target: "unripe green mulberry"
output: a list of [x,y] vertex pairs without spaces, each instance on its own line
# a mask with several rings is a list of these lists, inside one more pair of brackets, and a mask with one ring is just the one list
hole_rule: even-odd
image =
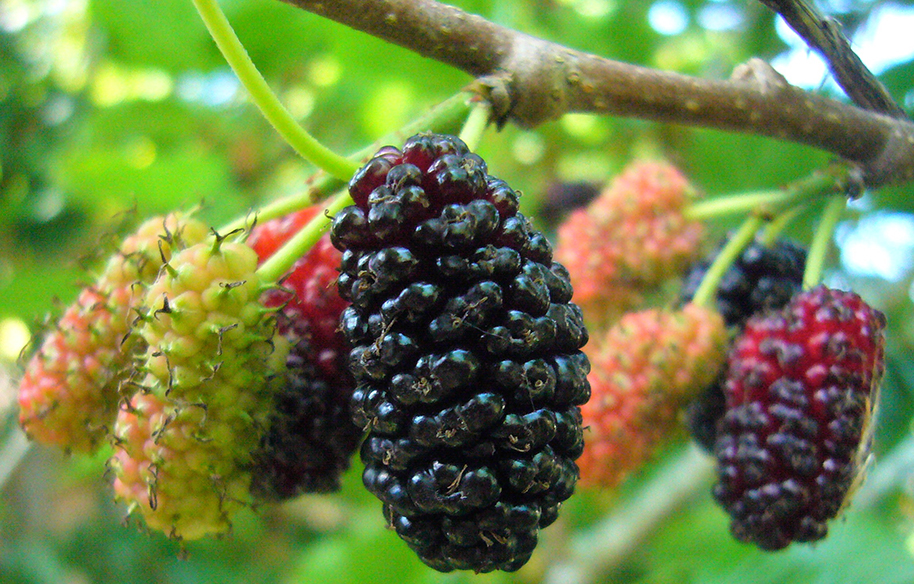
[[137,370],[145,374],[140,391],[119,413],[115,430],[116,452],[112,460],[117,495],[145,517],[147,524],[177,538],[192,539],[229,530],[232,514],[250,502],[251,456],[264,431],[273,401],[277,376],[284,366],[288,345],[275,334],[275,314],[260,303],[262,287],[255,272],[258,260],[256,253],[247,245],[219,238],[187,248],[174,256],[144,296],[145,313],[138,333],[148,347],[138,360]]
[[[249,476],[238,471],[238,460],[224,453],[224,441],[213,440],[213,428],[221,428],[223,433],[231,430],[232,420],[219,419],[203,404],[184,404],[150,393],[138,393],[119,412],[117,426],[118,449],[113,462],[116,475],[114,490],[118,497],[130,503],[131,511],[137,510],[143,515],[148,526],[177,538],[192,540],[213,533],[227,532],[231,526],[230,519],[248,500]],[[238,430],[244,430],[243,425],[235,423]]]
[[145,287],[153,281],[164,260],[170,258],[173,251],[205,239],[208,228],[200,221],[177,214],[147,220],[136,232],[125,239],[118,250],[108,261],[104,271],[92,286],[83,290],[74,304],[68,307],[56,327],[45,338],[40,348],[27,365],[19,390],[20,422],[26,434],[38,442],[62,447],[72,451],[90,452],[103,442],[114,421],[118,402],[121,398],[120,386],[132,373],[132,354],[138,337],[128,334],[135,315],[134,309]]

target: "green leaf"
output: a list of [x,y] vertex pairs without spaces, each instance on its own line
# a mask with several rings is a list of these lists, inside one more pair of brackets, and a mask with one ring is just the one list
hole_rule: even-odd
[[174,148],[159,145],[143,135],[123,137],[119,144],[100,143],[84,149],[76,147],[63,155],[54,168],[56,181],[74,203],[84,207],[97,210],[104,217],[135,205],[144,216],[180,208],[189,208],[203,202],[221,205],[228,203],[236,210],[241,194],[233,183],[229,164],[221,154],[210,150],[200,143],[183,143]]

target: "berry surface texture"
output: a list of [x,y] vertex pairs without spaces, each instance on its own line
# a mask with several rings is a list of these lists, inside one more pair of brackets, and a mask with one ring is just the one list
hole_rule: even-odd
[[[718,285],[715,298],[715,305],[729,327],[739,332],[751,316],[770,310],[783,308],[801,289],[807,254],[805,249],[800,244],[788,239],[779,239],[768,246],[758,239],[746,247],[726,272]],[[722,385],[724,381],[722,377],[710,385],[688,406],[686,420],[691,434],[695,441],[707,451],[713,453],[719,422],[725,412],[726,404]],[[708,257],[694,265],[684,278],[681,296],[683,302],[691,301],[717,255],[729,241],[729,237],[724,239]]]
[[136,358],[137,393],[121,406],[114,427],[115,452],[110,462],[114,475],[114,492],[134,512],[143,516],[147,525],[177,538],[189,540],[230,531],[233,514],[251,503],[251,455],[263,435],[285,367],[287,344],[276,334],[275,311],[260,304],[262,288],[256,274],[257,254],[243,243],[217,237],[182,250],[169,260],[144,297],[139,333],[148,348]]
[[585,448],[579,462],[582,486],[614,489],[629,475],[644,465],[664,442],[673,436],[680,423],[681,409],[699,392],[716,378],[725,364],[728,338],[722,317],[716,311],[688,303],[681,311],[650,309],[626,314],[612,327],[589,343],[585,350],[594,366],[589,376],[592,397],[582,408],[583,423],[587,429]]
[[764,313],[749,319],[731,351],[728,376],[725,386],[726,408],[716,443],[718,481],[713,494],[731,516],[731,530],[736,538],[768,550],[782,549],[793,542],[812,542],[826,536],[827,522],[843,508],[868,455],[872,413],[884,365],[884,315],[866,305],[856,294],[819,287],[797,294],[782,310]]
[[343,252],[338,283],[340,295],[352,304],[342,312],[341,328],[352,346],[348,363],[356,384],[351,404],[352,419],[369,433],[361,448],[364,485],[382,501],[386,521],[426,564],[440,571],[464,569],[480,572],[517,570],[529,560],[541,529],[555,521],[562,502],[571,495],[579,475],[575,461],[584,447],[579,406],[589,400],[589,362],[580,349],[588,339],[580,308],[571,303],[572,289],[566,269],[552,259],[552,246],[518,211],[518,196],[506,183],[487,174],[486,164],[457,138],[423,133],[407,140],[402,150],[385,146],[352,179],[349,189],[355,204],[337,213],[330,232],[334,245]]
[[105,443],[115,418],[119,401],[123,396],[122,387],[131,375],[133,353],[142,349],[142,339],[132,331],[134,311],[145,289],[154,281],[161,266],[177,251],[205,239],[209,229],[202,222],[178,212],[145,221],[135,232],[124,239],[91,286],[84,288],[43,340],[27,366],[19,387],[20,424],[29,437],[40,443],[58,446],[72,452],[94,452]]

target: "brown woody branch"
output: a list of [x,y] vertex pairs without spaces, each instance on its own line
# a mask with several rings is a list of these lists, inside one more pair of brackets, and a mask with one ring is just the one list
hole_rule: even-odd
[[823,17],[819,12],[811,0],[760,0],[769,8],[779,14],[802,39],[822,56],[840,86],[854,103],[867,110],[883,113],[892,117],[902,119],[907,118],[906,114],[894,100],[882,83],[872,74],[852,49],[849,41],[844,35],[839,24],[835,19]]
[[497,25],[479,17],[433,0],[283,0],[291,4],[462,70],[476,78],[476,88],[491,100],[498,115],[528,128],[573,111],[609,114],[763,135],[821,148],[860,165],[868,185],[914,181],[914,123],[858,108],[791,86],[771,68],[757,59],[739,68],[729,80],[704,79],[632,65],[580,52]]

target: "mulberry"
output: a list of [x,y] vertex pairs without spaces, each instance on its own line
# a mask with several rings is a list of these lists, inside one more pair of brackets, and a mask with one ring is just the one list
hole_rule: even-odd
[[341,296],[353,303],[342,312],[341,328],[353,347],[348,361],[357,385],[352,400],[353,419],[369,433],[361,448],[364,485],[382,501],[386,521],[426,564],[440,571],[469,569],[481,572],[518,569],[532,556],[539,530],[555,521],[561,503],[571,495],[579,473],[575,461],[584,447],[579,406],[589,399],[588,358],[578,350],[588,341],[580,308],[570,303],[572,292],[566,269],[552,259],[551,245],[518,211],[518,196],[506,183],[488,175],[485,162],[454,137],[420,134],[406,141],[402,151],[387,146],[354,175],[349,188],[355,204],[337,213],[330,232],[333,243],[343,251],[338,284]]
[[282,337],[275,336],[275,311],[260,304],[261,286],[255,271],[258,256],[247,245],[218,238],[186,248],[173,256],[147,291],[142,304],[146,310],[138,333],[147,347],[137,361],[139,392],[119,410],[114,431],[116,450],[111,462],[115,475],[115,492],[146,519],[147,524],[176,538],[191,539],[228,530],[233,513],[250,502],[251,456],[264,434],[278,379],[283,371],[287,349]]
[[[766,310],[782,308],[801,288],[806,259],[806,249],[791,240],[782,239],[769,246],[757,240],[745,248],[722,278],[716,292],[716,305],[728,326],[742,326],[749,317]],[[684,279],[681,295],[686,302],[692,299],[712,262],[728,240],[724,240],[710,256],[693,266]]]
[[[267,431],[255,456],[252,489],[256,498],[267,500],[284,500],[306,492],[326,492],[340,489],[340,476],[349,466],[363,432],[350,420],[349,405],[354,385],[346,366],[348,348],[339,329],[340,314],[348,304],[339,297],[335,286],[341,255],[325,234],[311,250],[296,262],[281,288],[272,288],[265,293],[264,304],[279,307],[278,330],[291,344],[284,385],[278,391]],[[248,242],[263,261],[315,216],[320,207],[314,206],[254,228]]]
[[168,259],[173,251],[205,239],[208,229],[202,222],[178,214],[147,220],[135,233],[125,239],[93,286],[81,291],[75,303],[70,306],[27,365],[19,390],[20,424],[29,437],[42,443],[62,447],[70,451],[91,452],[104,442],[113,424],[121,394],[120,385],[130,376],[132,355],[137,337],[129,334],[138,298],[145,286],[151,283],[162,264],[162,258]]
[[681,273],[695,258],[704,234],[701,222],[687,219],[684,212],[693,192],[683,175],[671,165],[663,163],[641,162],[629,167],[585,209],[574,211],[559,228],[555,258],[567,266],[575,292],[575,301],[581,305],[588,320],[596,322],[614,318],[641,302],[644,292],[668,278]]
[[[727,271],[719,284],[716,295],[716,305],[729,327],[741,329],[748,317],[768,310],[781,309],[801,288],[806,259],[806,249],[791,241],[782,239],[769,246],[757,241],[748,245]],[[686,418],[689,429],[696,442],[709,452],[713,452],[718,423],[725,410],[725,400],[721,378],[708,385],[688,407]],[[695,265],[685,278],[681,295],[685,302],[691,300],[717,254],[728,241],[724,240],[710,257]]]
[[682,310],[674,312],[654,309],[626,314],[602,337],[591,342],[585,350],[594,366],[589,376],[592,393],[590,401],[582,407],[583,422],[589,433],[579,462],[582,484],[612,489],[647,461],[658,447],[677,427],[681,408],[700,390],[714,379],[725,364],[728,338],[722,317],[714,311],[688,303]]
[[826,536],[828,520],[836,516],[844,504],[869,449],[869,428],[884,364],[884,315],[866,305],[856,294],[820,287],[797,295],[781,310],[750,318],[731,352],[726,386],[726,410],[716,442],[718,481],[713,495],[731,516],[731,531],[738,540],[754,543],[764,550],[779,550],[794,541],[811,542]]

